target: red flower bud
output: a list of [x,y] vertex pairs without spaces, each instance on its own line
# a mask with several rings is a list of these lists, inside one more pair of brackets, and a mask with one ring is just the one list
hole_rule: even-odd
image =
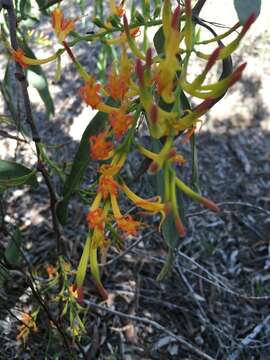
[[82,304],[84,299],[83,287],[79,287],[78,289],[77,287],[77,292],[78,296],[77,300],[79,304]]
[[212,106],[214,102],[215,101],[211,98],[209,98],[205,100],[194,109],[194,110],[198,116],[202,115],[209,110]]
[[96,281],[95,279],[94,281],[95,285],[98,292],[102,299],[103,300],[107,300],[108,298],[108,293],[101,283]]
[[168,154],[168,157],[169,159],[172,158],[177,155],[177,152],[175,148],[174,148],[170,150]]
[[203,205],[207,208],[213,211],[218,213],[220,210],[219,208],[215,203],[208,199],[204,197],[202,197],[200,201],[202,205]]
[[220,47],[219,47],[215,49],[212,53],[209,58],[206,66],[205,71],[208,72],[215,63],[219,56],[221,49]]
[[179,26],[180,18],[181,9],[179,5],[178,5],[174,11],[172,16],[171,25],[172,29],[173,29],[177,31],[179,30]]
[[186,233],[186,230],[180,218],[181,217],[175,217],[174,219],[175,225],[179,235],[181,238],[185,237]]
[[240,80],[243,72],[247,64],[248,63],[244,63],[242,64],[236,68],[236,70],[232,73],[231,78],[229,84],[229,86],[231,86],[235,84],[236,82]]
[[242,38],[244,36],[250,27],[255,21],[257,17],[257,16],[256,12],[253,12],[244,24],[242,30],[240,34]]
[[159,166],[157,162],[153,161],[152,161],[149,167],[149,169],[148,169],[150,174],[154,174],[157,173],[158,169],[159,171]]
[[125,14],[123,16],[123,22],[124,30],[127,36],[129,36],[129,27],[127,18]]
[[152,63],[152,49],[150,48],[149,47],[146,53],[146,68],[150,70]]
[[191,4],[191,0],[185,0],[185,9],[186,15],[187,17],[191,17],[192,15]]
[[154,104],[152,104],[150,111],[150,119],[154,126],[157,123],[158,119],[158,107]]
[[137,59],[136,62],[135,71],[138,78],[140,87],[143,88],[144,88],[144,69],[142,63],[140,59]]

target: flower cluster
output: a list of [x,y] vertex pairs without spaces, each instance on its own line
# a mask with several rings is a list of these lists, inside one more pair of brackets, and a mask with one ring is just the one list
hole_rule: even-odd
[[[99,164],[96,193],[87,216],[89,231],[77,272],[76,285],[78,289],[82,288],[89,261],[92,275],[101,296],[105,299],[108,295],[101,282],[98,264],[98,250],[105,253],[109,243],[108,235],[113,223],[122,234],[135,236],[143,224],[131,216],[122,213],[119,206],[119,196],[123,194],[138,207],[151,214],[161,214],[161,226],[166,216],[171,216],[180,237],[185,237],[186,230],[181,218],[176,194],[179,190],[191,199],[218,213],[218,206],[192,189],[179,178],[176,167],[185,164],[185,158],[176,150],[175,139],[182,136],[182,144],[187,143],[194,134],[197,123],[201,121],[200,117],[209,111],[214,104],[240,79],[246,64],[241,65],[215,82],[207,83],[208,75],[213,66],[219,62],[223,62],[233,53],[256,18],[253,14],[243,26],[233,41],[225,46],[219,46],[212,53],[207,54],[197,50],[195,31],[196,25],[192,16],[191,0],[185,0],[183,8],[178,5],[174,10],[170,0],[164,0],[162,9],[159,50],[155,52],[151,47],[147,49],[139,43],[137,36],[141,33],[137,23],[129,23],[124,8],[124,1],[117,5],[114,0],[109,0],[110,14],[106,22],[94,18],[94,23],[100,27],[99,31],[92,36],[92,40],[102,39],[106,44],[119,46],[119,59],[111,65],[105,85],[99,82],[81,66],[65,40],[74,28],[74,20],[65,20],[60,9],[56,8],[52,15],[54,31],[63,49],[49,58],[40,60],[27,58],[21,49],[12,50],[12,57],[23,66],[42,64],[54,60],[66,50],[84,82],[83,86],[79,89],[78,94],[87,105],[107,115],[105,130],[89,137],[90,157]],[[134,150],[140,152],[150,163],[148,170],[150,174],[160,174],[164,184],[164,195],[149,199],[143,199],[133,192],[121,178],[120,173],[123,169],[128,153]],[[141,145],[135,136],[143,114],[151,138],[160,143],[160,150],[156,152]],[[190,59],[194,55],[206,62],[201,73],[190,82],[189,77]],[[188,96],[201,99],[201,103],[192,109],[187,109],[183,100]],[[219,42],[231,32],[227,32],[223,35],[217,36],[207,42]],[[241,24],[236,24],[233,29],[239,28]],[[120,33],[114,36],[114,32]]]

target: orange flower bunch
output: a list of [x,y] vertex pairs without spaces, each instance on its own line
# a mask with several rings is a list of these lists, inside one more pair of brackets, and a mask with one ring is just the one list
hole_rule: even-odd
[[[20,49],[12,52],[13,58],[23,66],[39,64],[54,60],[66,50],[85,84],[77,91],[84,102],[92,108],[106,114],[107,120],[104,131],[89,137],[90,156],[93,161],[98,161],[99,165],[96,194],[87,216],[89,231],[78,269],[76,281],[77,288],[82,288],[89,261],[93,278],[102,297],[106,298],[107,294],[101,282],[98,264],[98,251],[104,251],[109,243],[107,236],[112,226],[116,226],[122,234],[135,236],[143,224],[131,216],[122,214],[118,202],[122,193],[138,207],[151,214],[159,213],[161,217],[161,228],[170,215],[180,238],[186,235],[186,229],[181,218],[176,193],[180,191],[193,200],[214,211],[219,211],[218,206],[192,189],[179,178],[176,166],[182,166],[186,160],[175,148],[175,138],[183,137],[182,144],[188,142],[194,135],[197,123],[203,121],[199,118],[208,112],[211,108],[241,77],[246,65],[242,64],[232,71],[224,73],[220,79],[208,84],[209,72],[217,63],[226,61],[237,48],[256,17],[253,13],[233,40],[227,46],[218,46],[212,53],[208,54],[197,50],[197,41],[195,33],[196,22],[192,15],[191,0],[184,0],[184,5],[173,8],[170,0],[164,0],[160,24],[161,28],[156,35],[159,40],[156,53],[151,47],[141,46],[139,39],[140,31],[137,21],[129,23],[124,8],[125,1],[116,4],[115,0],[109,0],[110,13],[106,22],[95,18],[95,23],[100,27],[99,31],[90,37],[93,42],[100,39],[109,46],[119,46],[120,58],[111,65],[105,85],[98,81],[82,67],[65,40],[74,28],[74,20],[65,20],[60,8],[56,8],[52,14],[53,28],[63,49],[51,58],[40,60],[27,58]],[[153,199],[143,199],[136,194],[123,182],[120,173],[123,169],[128,153],[135,150],[150,161],[149,174],[158,174],[164,185],[162,197],[158,196]],[[155,144],[159,143],[159,150],[148,149],[141,145],[135,136],[142,118],[144,118],[151,138]],[[205,61],[204,69],[190,81],[189,73],[190,58],[194,55]],[[144,36],[144,46],[147,42],[147,27],[155,24],[151,19],[149,7],[147,16],[139,22],[145,27]],[[186,109],[187,97],[201,99],[201,104],[191,109]],[[220,39],[226,38],[232,32],[228,31],[207,41],[220,43]],[[237,30],[242,25],[238,23],[232,29]]]
[[[163,53],[155,55],[152,49],[142,52],[134,37],[134,29],[129,26],[126,15],[122,14],[124,32],[117,37],[107,40],[107,44],[118,44],[122,51],[119,64],[114,64],[109,73],[107,84],[102,86],[94,81],[86,83],[81,89],[81,96],[90,107],[108,113],[107,130],[94,137],[90,137],[90,155],[93,160],[103,161],[111,159],[111,163],[101,165],[96,196],[87,215],[90,232],[77,273],[77,286],[82,286],[86,270],[85,259],[89,257],[92,274],[98,284],[98,289],[102,288],[101,294],[106,298],[106,292],[102,286],[98,270],[97,249],[109,245],[105,239],[105,229],[111,220],[111,211],[117,228],[128,235],[136,235],[141,223],[129,215],[122,216],[117,200],[120,192],[124,193],[135,205],[151,213],[161,213],[163,221],[169,213],[173,217],[176,230],[182,238],[187,233],[179,213],[176,193],[177,188],[190,198],[215,212],[219,211],[218,206],[208,199],[195,192],[177,176],[175,165],[181,165],[186,162],[182,155],[176,152],[173,139],[185,133],[184,142],[188,142],[195,131],[197,122],[201,122],[200,117],[212,107],[216,99],[221,96],[241,77],[245,64],[241,65],[226,77],[212,84],[205,85],[205,80],[212,67],[218,62],[229,56],[235,49],[255,18],[251,17],[233,42],[223,48],[219,47],[210,54],[196,52],[194,41],[194,27],[192,17],[191,0],[185,0],[184,8],[177,6],[173,11],[170,0],[164,0],[162,18],[162,25],[164,38]],[[154,174],[163,170],[165,188],[164,199],[157,197],[156,201],[143,199],[131,191],[119,176],[132,142],[140,153],[150,160],[149,173]],[[137,114],[131,111],[135,102],[145,114],[150,135],[154,138],[163,140],[161,150],[157,153],[145,148],[134,140],[134,134],[139,118]],[[204,70],[191,83],[187,80],[189,60],[193,52],[207,61]],[[204,100],[192,110],[182,111],[178,98],[181,91]],[[161,106],[161,99],[163,103],[170,104],[171,110],[167,110]],[[109,97],[114,101],[114,105],[109,105],[103,100]],[[130,50],[131,56],[127,55]]]

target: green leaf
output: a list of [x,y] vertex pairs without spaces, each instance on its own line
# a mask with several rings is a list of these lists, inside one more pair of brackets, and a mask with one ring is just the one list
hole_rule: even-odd
[[83,251],[80,261],[77,271],[76,276],[76,284],[79,289],[83,284],[85,277],[87,269],[88,262],[90,253],[90,244],[91,240],[90,236],[88,236]]
[[164,45],[165,39],[163,29],[163,27],[160,27],[156,33],[155,33],[153,41],[154,41],[154,45],[156,50],[158,54],[159,55],[164,53]]
[[14,265],[18,265],[21,253],[20,251],[21,243],[21,232],[19,228],[17,227],[5,251],[5,257],[8,263]]
[[[5,250],[4,255],[7,262],[12,265],[19,265],[20,258],[21,252],[20,254],[21,240],[21,233],[18,227],[17,227]],[[5,266],[0,265],[0,287],[2,287],[4,282],[8,280],[10,275],[10,274],[9,270],[4,267]]]
[[[192,169],[192,181],[191,179],[193,189],[200,194],[199,177],[197,153],[196,136],[194,132],[190,140],[191,151],[192,153],[192,159],[191,163]],[[179,110],[183,111],[188,109],[190,110],[191,108],[190,104],[184,92],[182,91],[181,90],[180,97],[180,101],[181,109]]]
[[30,17],[29,11],[30,13],[31,8],[31,4],[30,4],[29,0],[21,0],[20,3],[20,12],[22,19],[26,20],[29,15]]
[[[30,84],[37,89],[38,92],[45,106],[48,118],[52,115],[54,114],[54,106],[52,98],[50,94],[48,86],[48,82],[44,73],[41,67],[42,66],[29,66],[27,69],[27,79]],[[32,58],[36,58],[34,53],[33,52],[28,46],[26,42],[27,41],[23,41],[23,51],[24,49],[26,55]]]
[[38,187],[38,183],[36,177],[36,170],[31,170],[20,164],[10,161],[0,160],[0,189],[6,189],[11,187],[15,187],[23,185],[28,184],[34,187]]
[[67,209],[70,198],[83,181],[83,177],[86,170],[88,166],[90,161],[89,150],[89,137],[97,134],[103,130],[107,119],[107,114],[102,112],[98,112],[95,116],[90,122],[84,132],[78,149],[73,162],[71,171],[66,180],[63,191],[63,199],[59,203],[57,207],[57,215],[60,223],[65,224],[67,220]]
[[243,24],[245,23],[252,13],[256,13],[257,16],[259,16],[261,8],[261,0],[234,0],[234,6],[236,10],[240,23]]
[[10,60],[7,64],[3,82],[0,83],[0,89],[6,104],[13,120],[16,125],[18,130],[20,130],[19,128],[19,124],[17,111],[14,102],[12,95],[11,97],[12,91],[12,78],[11,74],[12,74],[10,67]]

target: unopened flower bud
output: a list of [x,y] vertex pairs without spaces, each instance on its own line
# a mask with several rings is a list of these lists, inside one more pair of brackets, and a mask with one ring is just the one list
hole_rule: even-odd
[[172,16],[171,25],[172,29],[173,29],[177,31],[179,30],[179,26],[180,18],[181,9],[179,5],[178,5],[174,11]]
[[200,116],[204,114],[206,112],[211,108],[214,102],[215,101],[211,98],[209,98],[205,100],[194,109],[194,110],[198,116]]
[[144,69],[142,63],[140,59],[137,59],[135,69],[136,74],[138,78],[139,84],[141,88],[144,88]]
[[230,83],[229,81],[229,86],[235,85],[234,84],[238,81],[239,81],[245,68],[247,64],[248,63],[244,63],[242,64],[236,68],[236,70],[232,73]]
[[257,16],[256,12],[253,12],[244,24],[240,34],[241,38],[244,36],[249,29],[252,24],[253,24],[257,17]]
[[99,282],[94,279],[93,280],[94,282],[97,290],[99,294],[104,301],[108,299],[108,294],[107,290],[103,287],[102,283]]
[[150,119],[153,125],[155,125],[157,123],[158,119],[158,107],[154,104],[152,104],[150,111]]
[[207,63],[205,70],[205,72],[208,72],[215,63],[217,60],[219,56],[221,49],[220,47],[219,47],[215,49],[210,56]]
[[168,154],[168,157],[169,159],[174,158],[177,154],[177,152],[175,148],[174,148],[170,150]]
[[185,9],[186,15],[187,17],[191,17],[192,15],[191,4],[191,0],[185,0]]
[[159,164],[157,162],[153,161],[152,162],[150,165],[148,170],[150,174],[156,174],[158,172],[159,168]]
[[179,218],[181,217],[175,217],[174,220],[175,226],[177,230],[179,235],[181,238],[185,237],[186,233],[186,230],[183,224],[181,219]]
[[213,211],[218,213],[220,210],[218,206],[212,201],[204,197],[201,197],[200,201],[202,205],[203,205],[207,208]]
[[123,16],[123,22],[124,30],[127,36],[128,38],[130,34],[129,31],[129,27],[127,18],[125,14]]
[[149,69],[150,70],[152,63],[152,49],[150,48],[149,47],[146,53],[146,69]]

